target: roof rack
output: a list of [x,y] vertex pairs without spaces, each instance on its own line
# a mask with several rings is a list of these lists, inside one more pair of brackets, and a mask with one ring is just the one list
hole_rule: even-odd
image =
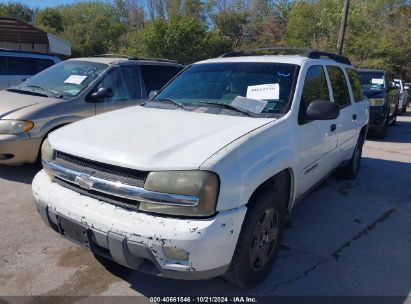
[[118,54],[110,53],[106,53],[104,54],[99,54],[92,56],[95,57],[106,57],[111,58],[109,57],[123,58],[127,59],[131,58],[130,56]]
[[175,63],[181,63],[175,60],[160,58],[142,58],[134,57],[130,57],[129,60],[135,60],[152,61],[166,62]]
[[292,55],[298,55],[302,53],[303,52],[311,51],[311,49],[305,48],[280,47],[267,47],[265,48],[259,48],[244,50],[228,52],[220,56],[220,58],[231,57],[247,56],[260,55],[262,54],[267,55],[279,55],[283,54]]
[[219,58],[233,57],[263,55],[297,55],[305,57],[312,59],[318,59],[324,57],[335,60],[335,61],[346,64],[351,65],[350,60],[344,56],[326,52],[322,52],[320,51],[307,48],[278,47],[269,47],[265,48],[260,48],[245,50],[235,51],[223,54]]
[[324,57],[335,60],[337,62],[349,65],[351,65],[351,64],[350,60],[346,57],[341,55],[338,55],[333,53],[323,52],[315,50],[311,50],[300,55],[306,57],[307,57],[311,59],[318,59],[322,57]]

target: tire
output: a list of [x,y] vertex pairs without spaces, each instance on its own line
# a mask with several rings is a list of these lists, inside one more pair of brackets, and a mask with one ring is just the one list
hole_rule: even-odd
[[387,133],[388,127],[389,126],[385,126],[377,130],[374,130],[373,134],[375,138],[381,139],[385,139]]
[[237,244],[229,269],[223,277],[228,281],[243,288],[249,288],[255,286],[263,280],[271,269],[274,263],[279,250],[284,229],[285,219],[285,203],[277,198],[282,196],[278,192],[269,187],[250,201],[249,206],[241,231]]
[[337,173],[338,177],[345,179],[355,179],[357,176],[359,172],[361,164],[362,151],[363,143],[364,143],[363,136],[361,135],[356,145],[355,149],[351,158],[349,164],[339,169]]
[[395,126],[397,121],[397,115],[396,113],[393,120],[390,124],[391,126]]

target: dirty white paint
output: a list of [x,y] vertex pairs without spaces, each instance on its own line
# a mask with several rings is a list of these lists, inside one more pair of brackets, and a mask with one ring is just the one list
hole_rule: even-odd
[[[213,219],[180,219],[156,216],[124,209],[80,194],[63,187],[52,181],[44,171],[40,171],[36,176],[33,182],[33,192],[37,204],[51,208],[66,217],[103,232],[114,232],[125,236],[132,241],[144,244],[151,249],[159,264],[166,269],[185,271],[198,271],[207,270],[224,266],[230,263],[237,241],[246,210],[246,206],[218,213]],[[186,250],[189,254],[189,259],[180,265],[176,265],[174,261],[168,261],[162,250],[163,246],[180,248]]]

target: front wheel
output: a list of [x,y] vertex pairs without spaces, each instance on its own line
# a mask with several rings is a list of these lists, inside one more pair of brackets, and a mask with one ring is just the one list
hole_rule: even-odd
[[284,204],[278,199],[278,193],[270,189],[261,193],[254,199],[250,203],[233,257],[228,272],[223,276],[227,281],[244,288],[253,287],[263,280],[270,270],[276,259],[280,246],[284,229],[285,217],[285,211]]

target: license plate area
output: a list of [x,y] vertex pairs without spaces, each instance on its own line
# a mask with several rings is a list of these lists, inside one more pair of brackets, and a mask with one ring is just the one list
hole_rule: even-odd
[[70,220],[63,217],[57,216],[57,218],[59,226],[60,234],[66,238],[82,246],[88,247],[89,248],[90,247],[88,234],[88,229],[80,224],[76,222]]

